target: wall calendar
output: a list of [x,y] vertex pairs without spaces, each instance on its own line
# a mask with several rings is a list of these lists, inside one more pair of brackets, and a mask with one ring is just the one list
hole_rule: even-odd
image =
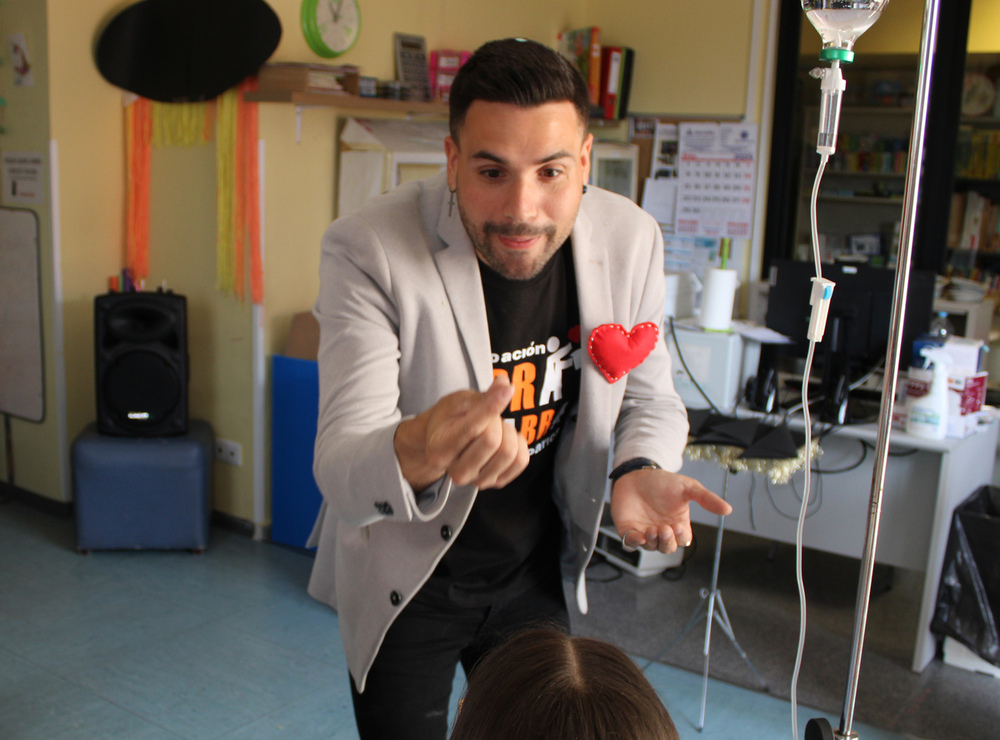
[[679,123],[679,145],[678,188],[676,204],[675,235],[708,237],[751,238],[754,182],[756,168],[757,128],[755,124],[733,123]]

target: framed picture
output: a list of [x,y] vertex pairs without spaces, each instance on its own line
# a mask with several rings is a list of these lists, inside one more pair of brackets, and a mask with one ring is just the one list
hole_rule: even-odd
[[639,151],[637,145],[611,142],[594,142],[591,154],[591,161],[590,183],[607,190],[618,193],[637,202],[638,192],[638,167]]

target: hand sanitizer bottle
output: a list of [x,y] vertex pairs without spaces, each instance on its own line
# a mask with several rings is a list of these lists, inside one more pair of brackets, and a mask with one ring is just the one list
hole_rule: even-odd
[[932,363],[933,375],[928,393],[922,396],[911,398],[909,404],[906,431],[908,435],[937,440],[944,439],[947,433],[948,389],[948,368],[952,365],[950,356],[940,347],[927,346],[921,350],[921,354]]

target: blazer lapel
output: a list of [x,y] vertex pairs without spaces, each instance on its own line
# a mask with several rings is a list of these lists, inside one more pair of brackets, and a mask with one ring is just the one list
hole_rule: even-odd
[[585,344],[590,332],[599,325],[613,321],[613,308],[608,261],[609,257],[606,245],[595,245],[592,241],[592,225],[588,216],[581,209],[572,233],[574,265],[576,276],[580,308],[581,332],[581,341]]
[[591,333],[598,325],[614,322],[614,306],[612,300],[608,259],[609,255],[606,245],[595,245],[592,240],[592,223],[582,207],[572,233],[574,266],[576,274],[580,315],[582,369],[578,428],[598,437],[605,436],[613,425],[611,418],[611,405],[613,393],[609,393],[609,385],[589,356],[587,345]]
[[438,223],[438,234],[447,246],[436,253],[434,257],[448,296],[454,317],[478,390],[485,391],[492,383],[491,348],[481,278],[475,250],[457,213],[450,217],[443,198]]

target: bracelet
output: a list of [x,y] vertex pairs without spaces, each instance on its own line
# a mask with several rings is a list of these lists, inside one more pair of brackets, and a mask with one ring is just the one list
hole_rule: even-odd
[[612,481],[616,481],[625,474],[642,469],[660,469],[659,465],[650,459],[641,457],[631,459],[614,468],[608,477]]

